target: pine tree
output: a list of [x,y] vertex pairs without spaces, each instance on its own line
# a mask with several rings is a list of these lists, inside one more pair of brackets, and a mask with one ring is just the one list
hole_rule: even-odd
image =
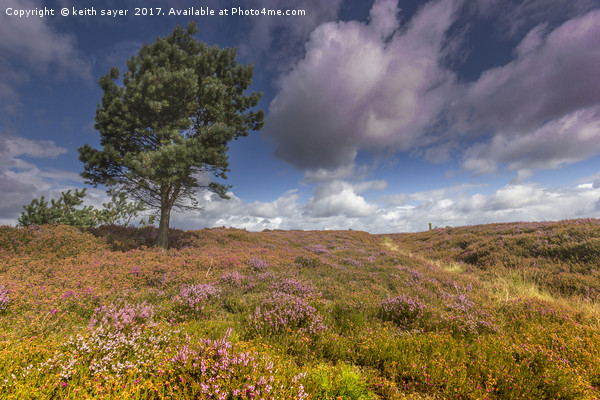
[[[18,220],[18,226],[42,225],[46,224],[67,225],[82,227],[93,227],[104,224],[110,224],[129,225],[132,220],[137,217],[139,212],[144,210],[143,204],[139,202],[134,203],[128,202],[124,193],[114,194],[108,203],[103,203],[103,209],[97,209],[91,206],[76,207],[82,205],[86,194],[86,189],[80,190],[76,189],[72,195],[70,190],[61,193],[59,200],[51,199],[49,204],[42,195],[40,199],[35,199],[28,205],[23,206],[23,211]],[[153,223],[154,216],[149,216],[148,223]],[[143,219],[142,224],[147,223]]]
[[210,47],[194,38],[197,28],[194,22],[185,29],[178,26],[169,36],[157,38],[152,44],[142,46],[138,53],[128,61],[121,87],[117,84],[120,74],[118,68],[114,67],[98,81],[103,91],[101,103],[97,106],[95,128],[100,132],[102,149],[97,150],[86,144],[79,149],[80,159],[84,164],[83,176],[92,186],[105,185],[111,191],[126,192],[131,197],[160,212],[158,246],[167,249],[171,209],[199,209],[195,193],[200,188],[209,190],[226,199],[229,186],[212,180],[228,178],[228,142],[262,127],[264,116],[263,111],[251,111],[261,98],[262,93],[244,94],[252,81],[253,65],[240,65],[236,63],[237,50],[229,48]]

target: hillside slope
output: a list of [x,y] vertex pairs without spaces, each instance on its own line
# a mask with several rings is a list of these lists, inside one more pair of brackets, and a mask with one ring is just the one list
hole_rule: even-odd
[[600,388],[600,286],[599,281],[600,220],[576,220],[557,223],[516,223],[440,229],[420,233],[377,235],[353,231],[275,231],[253,232],[222,228],[193,231],[172,231],[173,248],[165,252],[149,247],[156,235],[155,228],[103,227],[83,232],[70,227],[0,228],[0,398],[157,398],[187,399],[204,398],[243,399],[256,398],[371,399],[595,399]]

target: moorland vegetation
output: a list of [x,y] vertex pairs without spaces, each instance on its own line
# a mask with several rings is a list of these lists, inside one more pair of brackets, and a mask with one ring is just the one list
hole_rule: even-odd
[[167,252],[155,247],[158,229],[105,226],[90,228],[56,226],[0,227],[0,399],[261,399],[595,399],[600,391],[600,220],[587,219],[556,222],[498,224],[439,229],[416,233],[376,235],[355,231],[249,231],[220,228],[191,231],[170,230],[170,247]]

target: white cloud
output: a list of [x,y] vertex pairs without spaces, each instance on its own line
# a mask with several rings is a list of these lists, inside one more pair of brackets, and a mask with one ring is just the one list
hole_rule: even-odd
[[275,229],[288,229],[295,226],[295,223],[302,220],[301,216],[302,212],[298,205],[299,196],[296,190],[291,190],[283,194],[273,202],[254,202],[246,204],[233,193],[228,193],[230,200],[219,199],[215,194],[204,192],[198,196],[203,210],[198,213],[172,213],[172,221],[171,226],[179,227],[183,229],[198,229],[206,227],[223,226],[243,228],[252,230]]
[[213,197],[203,213],[193,216],[174,216],[172,225],[187,229],[197,229],[213,226],[223,226],[243,228],[251,230],[276,229],[347,229],[362,230],[374,233],[408,232],[426,230],[430,222],[435,226],[459,226],[500,222],[554,220],[587,217],[600,218],[600,185],[584,184],[552,188],[533,183],[509,184],[488,193],[482,193],[482,188],[472,185],[460,185],[423,192],[388,194],[379,198],[377,204],[367,202],[359,190],[381,190],[381,183],[362,183],[356,184],[340,181],[319,185],[311,197],[303,203],[297,191],[288,191],[273,202],[255,202],[247,204],[232,194],[232,200],[224,200]]
[[[498,222],[553,220],[586,217],[600,217],[600,210],[595,208],[595,204],[600,198],[600,188],[574,188],[570,187],[548,188],[532,183],[507,185],[490,194],[483,194],[479,193],[469,194],[462,190],[454,192],[450,190],[433,192],[428,196],[428,200],[410,208],[403,208],[399,210],[389,209],[383,213],[395,215],[394,219],[387,217],[390,222],[387,227],[392,228],[394,221],[410,230],[424,230],[426,223],[431,222],[435,226],[459,226]],[[418,196],[408,195],[407,198],[413,200],[418,197],[423,198],[422,193]]]
[[398,15],[399,11],[397,0],[381,0],[374,3],[370,12],[370,20],[369,24],[379,31],[382,39],[388,39],[399,27]]
[[[348,182],[340,181],[333,181],[335,182],[325,183],[320,185],[315,189],[313,197],[310,198],[305,207],[303,214],[312,217],[326,217],[343,216],[351,218],[354,217],[365,217],[371,215],[376,211],[377,207],[373,204],[369,204],[364,198],[358,194],[356,188]],[[359,188],[363,191],[373,187],[379,187],[379,183],[363,185]]]
[[550,121],[539,128],[515,137],[507,136],[502,133],[497,133],[489,142],[473,145],[464,152],[463,168],[480,174],[491,173],[496,171],[498,164],[504,164],[508,170],[519,172],[524,177],[531,176],[531,169],[555,169],[567,164],[573,163],[590,158],[600,153],[600,106],[582,110],[576,111],[559,119]]
[[[89,80],[91,79],[90,63],[84,60],[76,49],[76,41],[75,37],[59,33],[49,25],[52,18],[20,18],[8,15],[2,11],[0,15],[0,47],[5,55],[10,55],[11,59],[18,59],[26,64],[31,68],[45,73],[50,65],[55,65],[59,67],[59,73],[66,73]],[[40,6],[36,2],[28,0],[5,0],[5,8],[11,7],[18,9],[34,9]]]
[[54,158],[67,152],[67,149],[55,145],[54,141],[44,140],[32,140],[16,136],[0,135],[0,152],[6,156],[6,160],[25,155],[37,158],[46,158],[44,157]]
[[592,185],[582,185],[570,187],[547,188],[534,183],[506,185],[489,194],[472,193],[476,187],[468,184],[425,192],[403,193],[384,196],[378,206],[369,203],[355,192],[350,184],[342,182],[337,185],[328,185],[316,192],[304,205],[295,191],[287,192],[273,202],[246,204],[233,195],[231,200],[213,199],[204,212],[195,216],[175,214],[172,225],[185,229],[199,229],[204,227],[219,226],[235,227],[258,231],[265,229],[347,229],[362,230],[374,233],[411,232],[426,230],[430,222],[435,226],[462,226],[497,222],[558,220],[583,217],[600,218],[600,187]]

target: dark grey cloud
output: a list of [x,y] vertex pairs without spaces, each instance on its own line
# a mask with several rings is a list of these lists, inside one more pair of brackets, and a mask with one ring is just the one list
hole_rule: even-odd
[[35,165],[23,160],[23,156],[35,158],[55,158],[60,155],[66,153],[67,149],[57,146],[54,142],[45,140],[32,140],[0,133],[0,221],[15,221],[22,210],[22,205],[30,203],[32,199],[38,197],[42,194],[48,194],[53,190],[52,182],[79,179],[77,174],[61,171],[42,171]]
[[459,2],[448,0],[429,3],[405,26],[399,28],[397,1],[379,0],[373,5],[369,24],[354,21],[323,24],[313,31],[306,45],[306,55],[291,71],[279,78],[278,93],[271,103],[263,135],[274,143],[277,156],[299,168],[307,170],[336,169],[353,164],[358,151],[406,150],[433,142],[435,138],[428,134],[428,129],[433,125],[454,88],[454,74],[440,66],[440,59],[445,40],[445,33],[454,20]]
[[587,159],[600,153],[600,81],[597,67],[600,63],[600,9],[569,21],[549,32],[545,26],[539,26],[527,34],[517,47],[515,60],[506,65],[486,71],[479,80],[465,89],[464,101],[460,104],[467,109],[457,127],[475,138],[482,131],[492,132],[492,136],[468,148],[463,155],[463,168],[479,173],[494,172],[502,163],[510,170],[518,171],[535,169],[556,168],[562,165]]

